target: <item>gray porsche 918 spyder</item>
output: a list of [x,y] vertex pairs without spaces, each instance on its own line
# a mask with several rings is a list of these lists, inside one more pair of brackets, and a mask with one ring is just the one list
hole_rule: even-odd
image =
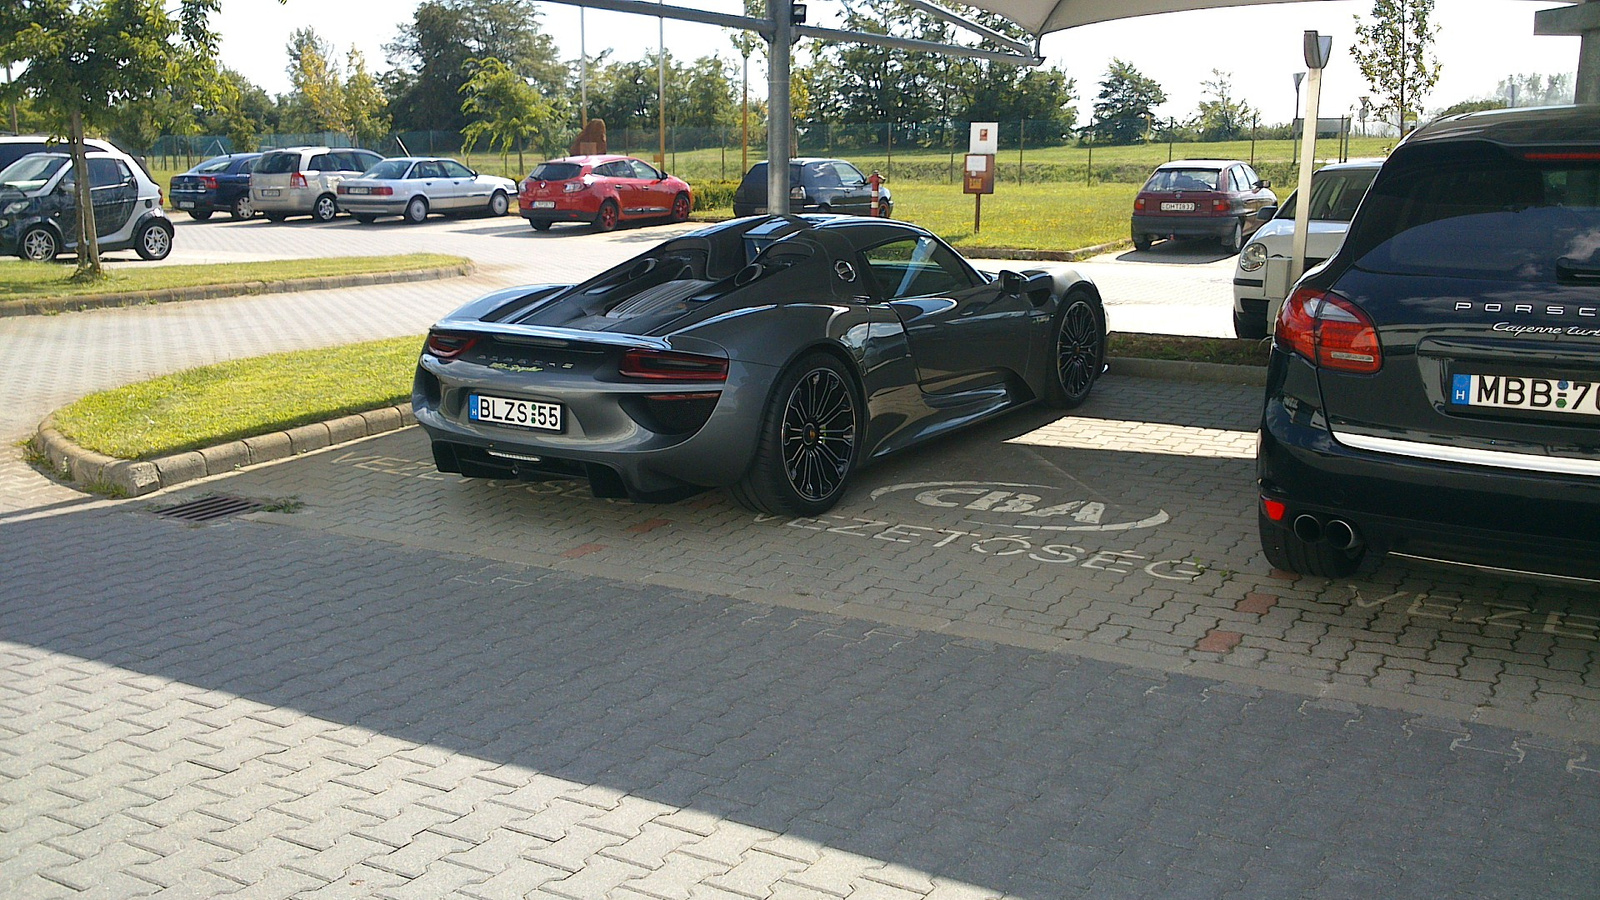
[[441,472],[496,479],[587,478],[596,496],[663,502],[724,485],[741,504],[760,512],[816,516],[839,501],[854,470],[884,455],[1037,400],[1065,409],[1083,403],[1104,367],[1105,317],[1094,283],[1069,271],[981,274],[936,236],[909,223],[860,217],[807,215],[740,218],[674,238],[581,284],[525,286],[494,292],[460,308],[430,329],[416,372],[412,402]]

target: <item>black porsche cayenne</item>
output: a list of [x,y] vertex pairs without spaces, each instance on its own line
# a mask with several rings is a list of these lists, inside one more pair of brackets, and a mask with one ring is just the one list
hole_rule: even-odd
[[1258,454],[1260,536],[1267,558],[1277,568],[1331,578],[1352,573],[1370,549],[1476,565],[1589,577],[1600,576],[1600,105],[1467,114],[1432,122],[1404,141],[1383,165],[1337,254],[1298,283],[1277,320]]

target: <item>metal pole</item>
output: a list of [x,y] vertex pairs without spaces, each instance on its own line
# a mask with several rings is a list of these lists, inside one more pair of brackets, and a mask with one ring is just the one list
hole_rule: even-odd
[[[657,158],[657,167],[666,168],[665,69],[664,28],[665,17],[658,19],[658,102],[659,124],[659,146]],[[664,7],[664,0],[659,1]]]
[[1292,286],[1304,272],[1309,221],[1312,173],[1315,161],[1316,125],[1319,107],[1322,68],[1311,68],[1308,75],[1306,89],[1306,110],[1305,121],[1311,127],[1302,129],[1300,164],[1298,176],[1298,200],[1296,205],[1289,282]]
[[1019,120],[1019,142],[1018,151],[1019,155],[1018,182],[1020,187],[1023,183],[1023,167],[1024,169],[1023,155],[1025,139],[1025,120]]
[[767,0],[770,24],[773,30],[769,51],[768,145],[768,212],[784,216],[789,210],[789,162],[791,155],[790,65],[793,39],[792,0]]
[[588,125],[587,106],[587,77],[585,39],[585,7],[579,7],[580,11],[580,120],[579,127],[581,132]]
[[749,133],[749,54],[745,53],[743,57],[742,108],[742,140],[740,173],[742,178],[744,173],[749,171],[748,155]]

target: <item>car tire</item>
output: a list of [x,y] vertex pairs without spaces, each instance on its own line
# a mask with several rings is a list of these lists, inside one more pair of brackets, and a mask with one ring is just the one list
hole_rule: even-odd
[[886,199],[880,199],[879,208],[879,217],[887,219],[892,218],[893,206],[892,202]]
[[212,210],[192,210],[188,212],[192,219],[199,221],[208,221],[212,216]]
[[1323,541],[1309,543],[1299,538],[1291,529],[1269,519],[1264,512],[1258,511],[1258,527],[1262,549],[1268,561],[1274,568],[1313,577],[1330,578],[1345,577],[1355,572],[1365,557],[1367,548],[1363,545],[1350,550],[1339,549]]
[[677,223],[686,222],[690,215],[692,205],[689,193],[679,192],[674,199],[670,216],[672,222]]
[[230,214],[233,219],[238,220],[247,220],[254,217],[255,211],[252,203],[248,195],[241,195],[235,199],[230,208]]
[[547,220],[530,220],[531,227],[536,231],[545,232],[549,231],[552,225],[552,222]]
[[754,460],[745,475],[729,491],[746,508],[767,514],[815,516],[829,510],[843,497],[850,477],[858,463],[864,427],[864,404],[853,374],[835,355],[813,351],[793,363],[779,377],[764,415]]
[[1106,333],[1105,316],[1101,302],[1091,291],[1080,288],[1067,291],[1052,324],[1051,355],[1053,362],[1051,377],[1044,399],[1049,406],[1062,409],[1076,408],[1086,401],[1103,369],[1106,351]]
[[1221,238],[1221,244],[1224,250],[1231,254],[1239,253],[1244,243],[1243,226],[1241,221],[1235,220],[1232,230],[1226,235]]
[[1257,315],[1247,311],[1237,310],[1232,313],[1236,338],[1248,340],[1261,340],[1267,338],[1267,325],[1264,314]]
[[489,200],[487,206],[487,215],[494,217],[500,217],[506,215],[509,210],[509,198],[507,194],[501,191],[495,191]]
[[172,228],[165,220],[156,219],[147,222],[140,228],[136,236],[134,247],[139,256],[146,260],[163,260],[171,253],[173,233]]
[[596,231],[603,232],[609,232],[615,230],[620,220],[620,210],[616,202],[608,199],[602,203],[593,224]]
[[25,231],[18,244],[18,256],[25,260],[40,262],[46,262],[54,259],[60,252],[60,240],[53,231],[43,226],[34,226]]
[[1148,235],[1143,235],[1135,234],[1132,239],[1135,249],[1139,251],[1148,251],[1152,246],[1154,241],[1152,237]]
[[403,216],[407,224],[420,224],[427,218],[429,207],[425,198],[419,196],[411,199],[406,205]]
[[366,225],[374,223],[378,217],[376,214],[362,213],[354,214],[354,218],[361,224]]
[[280,212],[268,212],[264,214],[268,221],[275,223],[285,222],[289,214]]
[[312,216],[315,221],[323,223],[331,221],[338,215],[337,199],[332,194],[323,194],[317,198],[313,205]]

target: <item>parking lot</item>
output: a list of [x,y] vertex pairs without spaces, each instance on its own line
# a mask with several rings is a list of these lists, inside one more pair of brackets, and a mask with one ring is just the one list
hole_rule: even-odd
[[[1256,543],[1252,473],[1260,388],[1109,375],[1071,416],[1030,408],[865,469],[839,507],[819,519],[752,516],[718,490],[663,506],[594,499],[582,482],[503,483],[439,475],[415,427],[131,501],[84,501],[12,461],[0,533],[0,896],[769,897],[1072,897],[1589,896],[1600,874],[1589,852],[1600,807],[1600,615],[1592,589],[1392,558],[1337,583],[1271,572]],[[503,284],[579,277],[674,232],[668,228],[536,234],[518,219],[383,226],[180,222],[174,260],[431,251],[473,256],[479,274],[449,282],[0,320],[0,347],[55,346],[49,385],[27,388],[3,423],[15,433],[73,395],[209,359],[416,331],[475,292]],[[1226,330],[1231,258],[1162,244],[1083,264],[1106,295],[1113,329]],[[197,527],[159,518],[159,509],[215,492],[270,503],[274,509]]]

